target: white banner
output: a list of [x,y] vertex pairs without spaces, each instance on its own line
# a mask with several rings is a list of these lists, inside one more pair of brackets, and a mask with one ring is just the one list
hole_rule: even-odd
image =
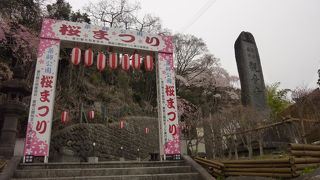
[[30,107],[26,138],[25,146],[24,151],[24,155],[43,156],[49,156],[49,150],[51,131],[53,111],[55,93],[55,89],[57,74],[57,70],[59,58],[60,45],[60,41],[58,40],[40,39],[38,51],[38,55],[35,74],[31,100]]
[[172,45],[166,42],[166,36],[162,36],[136,31],[97,26],[84,23],[79,23],[59,20],[45,19],[43,22],[42,29],[40,37],[43,38],[54,39],[58,39],[67,41],[71,41],[87,43],[98,44],[120,47],[126,48],[137,49],[152,51],[156,51],[170,53],[174,52],[172,48],[167,47]]
[[181,153],[180,144],[180,129],[178,121],[177,104],[176,97],[175,74],[174,69],[173,54],[159,53],[158,58],[158,74],[159,92],[158,97],[160,102],[159,103],[160,108],[158,108],[159,112],[159,120],[161,132],[160,137],[162,137],[160,142],[163,146],[163,150],[159,150],[166,155],[175,155]]

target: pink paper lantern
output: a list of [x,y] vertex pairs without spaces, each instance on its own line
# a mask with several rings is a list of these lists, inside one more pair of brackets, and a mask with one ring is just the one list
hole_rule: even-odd
[[90,120],[93,120],[95,115],[95,112],[92,110],[88,112],[88,116]]
[[150,55],[146,55],[145,58],[144,63],[146,72],[147,71],[152,71],[153,69],[153,57]]
[[110,53],[109,56],[109,63],[108,63],[110,68],[113,70],[115,70],[118,66],[118,60],[117,53]]
[[121,66],[123,70],[128,71],[130,67],[129,56],[128,54],[123,54],[121,60]]
[[63,124],[67,122],[69,120],[69,116],[68,111],[63,111],[61,114],[61,121]]
[[145,134],[149,134],[150,132],[150,128],[146,128],[148,127],[144,128],[144,132]]
[[84,62],[85,66],[91,66],[93,63],[93,52],[91,48],[90,48],[86,50],[85,53],[84,58]]
[[123,120],[121,120],[119,124],[119,128],[121,129],[125,128],[125,121]]
[[132,57],[132,67],[133,69],[138,70],[140,69],[140,65],[141,59],[140,55],[136,53],[134,53]]
[[72,51],[71,56],[71,60],[72,64],[76,65],[80,64],[81,60],[81,52],[80,48],[73,48]]
[[104,70],[106,65],[106,56],[101,52],[100,52],[97,57],[97,68],[100,72]]

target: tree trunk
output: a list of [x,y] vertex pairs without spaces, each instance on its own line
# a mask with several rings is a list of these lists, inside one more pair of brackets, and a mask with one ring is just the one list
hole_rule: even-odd
[[235,159],[238,160],[239,158],[238,153],[237,146],[235,146]]
[[198,154],[198,147],[199,143],[197,139],[196,145],[195,154],[196,157]]
[[263,151],[263,138],[262,133],[259,133],[259,148],[260,156],[263,156],[264,152]]
[[222,138],[220,135],[221,134],[218,134],[218,138],[217,145],[216,149],[218,150],[218,156],[223,159],[224,157],[224,152]]
[[233,137],[232,139],[235,156],[236,161],[238,158],[238,153],[236,139],[235,138],[237,137]]
[[205,147],[206,154],[209,159],[213,159],[213,135],[211,127],[208,122],[209,121],[203,120],[204,135]]
[[305,134],[306,134],[305,131],[304,120],[302,119],[300,119],[302,131],[302,139],[304,144],[307,144],[307,139],[306,141]]
[[260,156],[263,156],[264,152],[263,151],[263,144],[262,140],[259,140],[259,146]]
[[248,158],[251,159],[252,159],[253,153],[253,151],[251,143],[248,143],[247,147],[248,151]]

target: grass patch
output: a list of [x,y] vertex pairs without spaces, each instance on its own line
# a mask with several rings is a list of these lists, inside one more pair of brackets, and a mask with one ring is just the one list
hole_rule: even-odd
[[318,167],[306,167],[308,168],[304,168],[302,171],[302,175],[309,173],[311,173],[315,171]]

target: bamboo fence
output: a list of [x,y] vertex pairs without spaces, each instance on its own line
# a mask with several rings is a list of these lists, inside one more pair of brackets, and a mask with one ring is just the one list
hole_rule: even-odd
[[207,169],[214,177],[235,176],[259,176],[281,178],[291,178],[296,177],[302,174],[304,169],[309,168],[313,168],[320,167],[320,145],[294,144],[289,144],[289,149],[291,156],[287,158],[279,159],[248,160],[229,160],[221,161],[209,160],[202,158],[196,157],[195,161]]

